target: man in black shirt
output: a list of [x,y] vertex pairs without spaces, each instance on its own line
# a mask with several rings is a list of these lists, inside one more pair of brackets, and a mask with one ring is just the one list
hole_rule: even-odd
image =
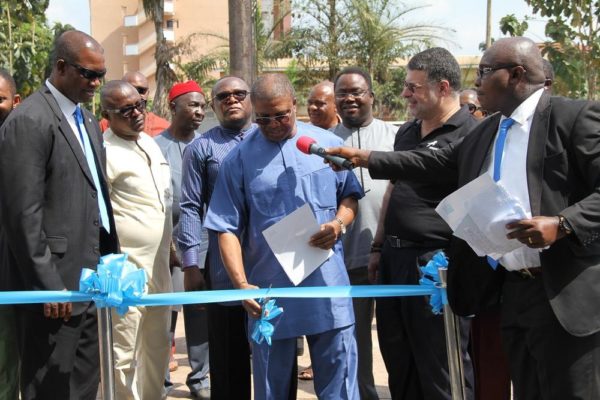
[[[417,180],[397,180],[389,185],[384,201],[377,231],[373,244],[369,268],[372,280],[378,279],[381,284],[417,284],[420,277],[418,266],[426,264],[434,253],[447,247],[452,231],[434,210],[439,202],[457,188],[456,176],[439,176],[439,181],[434,184]],[[448,365],[442,315],[433,315],[426,299],[422,297],[377,298],[376,314],[380,348],[389,376],[389,387],[393,399],[451,399]],[[476,123],[466,106],[461,108],[459,102],[460,68],[454,57],[444,48],[431,48],[416,55],[409,61],[407,74],[402,95],[407,100],[409,112],[416,118],[401,126],[395,138],[394,151],[429,148],[433,152],[465,136]],[[461,325],[463,357],[468,399],[472,398],[473,379],[471,362],[466,350],[468,338],[468,322]]]

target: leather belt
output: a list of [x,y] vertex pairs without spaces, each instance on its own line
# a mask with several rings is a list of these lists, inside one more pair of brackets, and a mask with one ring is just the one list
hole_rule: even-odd
[[526,268],[519,270],[511,271],[513,272],[518,276],[523,279],[535,279],[535,278],[540,276],[542,272],[542,268],[540,267],[532,267],[530,268]]
[[449,241],[438,240],[426,241],[420,241],[416,242],[398,238],[397,236],[387,235],[386,238],[387,243],[393,248],[444,248],[449,245]]

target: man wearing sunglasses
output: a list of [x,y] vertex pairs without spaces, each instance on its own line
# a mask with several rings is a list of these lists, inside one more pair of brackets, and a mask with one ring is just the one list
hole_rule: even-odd
[[[209,203],[224,158],[235,148],[254,134],[256,127],[251,120],[252,110],[247,83],[240,78],[229,76],[217,81],[213,87],[211,105],[219,124],[189,144],[183,156],[178,246],[182,254],[185,291],[211,289],[229,289],[233,287],[223,266],[215,232],[208,231],[208,245],[206,241],[206,231],[203,227],[205,210]],[[208,305],[208,343],[210,355],[210,398],[218,400],[236,399],[249,400],[251,396],[250,371],[250,356],[245,324],[245,313],[239,302]],[[186,330],[199,329],[198,325],[206,323],[206,316],[188,313],[187,306],[184,310]],[[191,394],[195,394],[194,387],[202,387],[200,382],[189,381]]]
[[[120,80],[114,80],[105,84],[101,91],[102,115],[110,121],[110,127],[104,134],[107,157],[107,180],[122,252],[128,254],[128,260],[147,273],[147,294],[167,293],[172,291],[169,263],[172,238],[172,202],[171,179],[169,166],[156,142],[143,132],[144,122],[144,104],[138,91],[130,84]],[[115,368],[115,390],[117,398],[141,400],[165,398],[164,379],[171,347],[169,335],[170,317],[170,306],[154,307],[133,307],[123,316],[113,311],[113,348]]]
[[460,92],[459,100],[461,107],[467,106],[472,116],[479,120],[484,118],[488,114],[482,108],[477,96],[477,92],[472,89],[465,89]]
[[[290,82],[284,74],[269,74],[259,77],[252,87],[251,98],[259,131],[246,139],[230,153],[221,166],[204,225],[217,235],[224,266],[234,287],[240,289],[294,286],[268,246],[262,231],[307,203],[321,227],[312,237],[309,244],[325,250],[333,250],[335,254],[301,282],[298,287],[349,285],[342,256],[341,235],[357,213],[357,199],[364,196],[360,185],[351,171],[336,173],[323,167],[322,159],[300,152],[297,148],[298,138],[308,136],[322,145],[341,144],[341,139],[317,127],[296,121],[296,98]],[[294,366],[296,362],[296,338],[305,334],[309,345],[315,377],[315,389],[319,398],[359,399],[356,381],[356,343],[354,337],[354,319],[351,299],[315,299],[277,299],[278,304],[286,310],[276,326],[271,346],[251,341],[253,370],[254,394],[257,399],[284,399],[289,396]],[[261,312],[261,306],[254,300],[244,300],[243,305],[249,318],[249,332]]]
[[470,316],[502,301],[501,326],[503,347],[508,356],[514,399],[594,399],[600,397],[600,319],[597,305],[600,301],[600,250],[598,229],[600,196],[600,103],[551,96],[546,92],[542,58],[536,43],[524,37],[499,39],[483,54],[475,83],[482,106],[497,113],[483,121],[462,140],[433,153],[425,151],[371,152],[348,148],[329,149],[328,153],[347,157],[357,165],[368,166],[371,176],[378,178],[414,178],[438,181],[441,174],[455,176],[460,188],[484,173],[501,184],[508,193],[519,200],[529,218],[505,223],[507,238],[521,246],[497,260],[477,256],[465,241],[452,237],[448,278],[448,299],[455,313]]
[[[51,76],[40,89],[25,100],[11,114],[0,130],[0,179],[2,234],[2,262],[0,272],[0,281],[6,290],[78,290],[81,268],[95,268],[101,255],[119,251],[104,172],[105,157],[101,133],[93,115],[80,106],[92,99],[106,72],[102,46],[89,35],[78,31],[66,31],[55,41]],[[93,302],[39,304],[18,307],[21,371],[20,382],[22,399],[96,399],[99,380],[99,365],[96,308]]]
[[[122,78],[122,80],[129,83],[137,90],[141,97],[141,99],[144,103],[145,121],[144,132],[150,136],[153,137],[157,136],[169,127],[169,121],[146,109],[149,96],[149,87],[147,79],[141,72],[137,71],[127,72]],[[102,118],[99,123],[102,131],[106,131],[110,126],[109,122],[106,118]]]

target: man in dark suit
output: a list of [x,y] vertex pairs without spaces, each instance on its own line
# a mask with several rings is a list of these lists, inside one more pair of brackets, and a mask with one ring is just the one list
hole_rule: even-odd
[[[91,100],[105,73],[103,49],[93,38],[79,31],[68,31],[56,39],[52,73],[42,88],[28,98],[9,117],[0,130],[0,207],[2,226],[2,259],[0,265],[0,281],[6,290],[77,290],[82,267],[95,268],[101,255],[117,251],[118,245],[104,174],[105,157],[99,128],[92,114],[80,108],[79,103]],[[50,303],[18,307],[20,349],[22,361],[21,381],[21,399],[95,399],[99,381],[99,366],[96,309],[93,303]]]
[[[515,399],[600,399],[600,284],[600,223],[600,103],[552,97],[543,90],[545,78],[540,54],[534,42],[524,38],[507,38],[496,41],[482,56],[476,85],[481,103],[500,111],[486,119],[461,142],[434,152],[426,151],[384,153],[345,148],[330,149],[330,153],[344,156],[359,166],[368,166],[371,176],[378,178],[416,177],[434,181],[455,172],[459,188],[484,173],[489,173],[517,198],[531,217],[507,224],[507,238],[520,241],[525,246],[503,256],[495,271],[484,257],[477,257],[465,241],[454,238],[450,252],[449,299],[454,311],[461,315],[473,314],[497,302],[502,297],[502,330],[504,347],[508,354]],[[503,136],[507,137],[503,147],[498,139]]]

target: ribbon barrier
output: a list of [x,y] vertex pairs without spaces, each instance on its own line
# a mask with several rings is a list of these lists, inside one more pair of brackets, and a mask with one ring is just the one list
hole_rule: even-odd
[[312,298],[429,296],[433,314],[439,314],[443,311],[446,331],[453,400],[464,398],[464,383],[460,350],[460,336],[457,336],[457,320],[447,303],[445,274],[448,263],[443,251],[435,254],[431,261],[421,269],[422,277],[419,281],[420,285],[376,285],[354,286],[296,287],[235,290],[220,290],[150,294],[144,294],[147,278],[145,272],[126,260],[127,254],[112,254],[102,257],[96,271],[84,267],[80,281],[80,291],[16,291],[0,292],[0,305],[10,305],[44,303],[87,302],[94,301],[98,309],[98,318],[102,382],[101,387],[104,400],[114,400],[114,377],[112,367],[112,326],[110,309],[114,307],[120,315],[124,315],[131,306],[163,306],[220,303],[253,299],[258,299],[262,307],[261,318],[255,322],[251,336],[259,344],[265,341],[269,346],[275,327],[270,321],[284,313],[282,308],[276,306],[274,298]]

